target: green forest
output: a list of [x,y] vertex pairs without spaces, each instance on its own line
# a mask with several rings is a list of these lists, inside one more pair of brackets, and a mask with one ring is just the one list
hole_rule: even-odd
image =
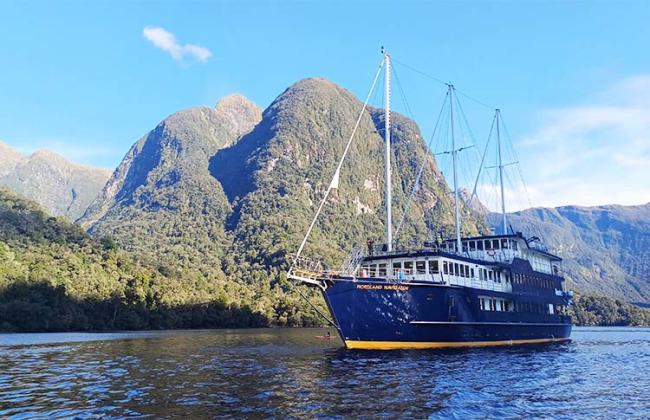
[[151,256],[134,254],[124,251],[111,237],[91,238],[80,227],[62,219],[48,216],[33,203],[20,198],[6,190],[0,189],[0,331],[87,331],[186,328],[248,327],[314,325],[321,323],[317,315],[287,284],[268,284],[255,290],[244,284],[228,286],[209,281],[200,273],[184,272],[151,264]]
[[[209,281],[200,271],[180,270],[152,263],[153,257],[145,253],[127,252],[111,237],[90,237],[78,226],[63,219],[48,216],[35,204],[4,190],[0,190],[0,331],[88,331],[154,329],[289,326],[316,326],[324,323],[314,309],[303,301],[293,286],[286,281],[279,267],[268,272],[258,267],[236,265],[250,270],[248,283]],[[622,301],[605,297],[578,296],[572,309],[572,315],[576,325],[650,325],[650,310],[641,309]],[[324,302],[314,291],[303,288],[313,303],[324,312]],[[223,276],[240,277],[226,259]]]

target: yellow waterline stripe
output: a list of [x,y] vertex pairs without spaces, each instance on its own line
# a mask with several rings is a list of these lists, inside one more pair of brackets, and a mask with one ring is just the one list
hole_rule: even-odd
[[511,345],[544,343],[570,341],[570,338],[545,338],[541,339],[530,339],[512,340],[490,341],[446,342],[410,342],[388,341],[367,341],[345,340],[345,344],[348,349],[390,350],[395,349],[423,349],[446,348],[478,347]]

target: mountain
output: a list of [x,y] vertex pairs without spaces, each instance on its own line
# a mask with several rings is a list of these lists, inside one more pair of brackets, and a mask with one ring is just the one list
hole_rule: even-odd
[[145,256],[172,271],[181,271],[190,278],[204,278],[209,282],[223,285],[226,281],[221,269],[221,261],[228,238],[225,229],[226,219],[231,211],[231,206],[219,182],[211,176],[208,170],[209,159],[219,150],[230,145],[259,122],[262,110],[242,96],[234,95],[222,99],[215,108],[197,107],[174,113],[136,143],[127,154],[95,201],[91,204],[80,222],[93,235],[112,235],[127,249]]
[[[325,79],[312,78],[300,81],[283,92],[264,112],[262,120],[252,131],[231,147],[219,151],[210,161],[211,174],[220,182],[233,206],[228,226],[234,237],[230,254],[239,257],[238,268],[240,272],[279,266],[286,260],[287,253],[295,252],[328,185],[363,104],[346,90]],[[367,239],[381,244],[384,234],[383,111],[371,108],[362,118],[346,162],[342,167],[339,188],[329,201],[316,225],[304,255],[324,255],[328,263],[335,264],[355,245],[365,246]],[[394,112],[392,119],[394,225],[399,222],[421,161],[426,161],[422,184],[397,240],[422,240],[451,225],[452,220],[448,210],[451,206],[450,193],[414,122]],[[464,228],[469,232],[477,232],[477,221],[470,218]]]
[[[536,208],[514,213],[508,215],[508,222],[517,231],[521,231],[528,236],[539,236],[551,251],[564,259],[563,266],[566,276],[578,292],[590,294],[607,295],[642,304],[650,304],[650,203],[644,205],[634,206],[625,206],[613,205],[593,207],[566,206],[555,208]],[[499,223],[499,215],[490,214],[490,223],[496,227]]]
[[[314,310],[302,300],[300,293],[285,282],[284,268],[301,241],[332,176],[362,106],[351,93],[329,81],[316,78],[301,80],[287,89],[264,111],[240,95],[223,98],[214,108],[196,107],[172,114],[134,144],[80,221],[91,237],[75,226],[46,216],[37,206],[0,190],[0,329],[28,330],[195,327],[272,325],[314,325],[322,322]],[[355,246],[364,246],[369,239],[380,244],[384,235],[383,170],[383,111],[370,107],[360,120],[359,129],[341,173],[339,187],[331,194],[303,255],[324,257],[326,264],[335,265]],[[400,232],[395,235],[398,242],[420,241],[443,232],[448,236],[453,227],[453,196],[413,121],[393,113],[392,150],[395,227],[400,223],[419,166],[425,162],[423,177]],[[586,323],[646,323],[647,313],[639,314],[621,302],[583,298],[575,314]],[[471,235],[489,230],[478,204],[469,209],[462,234]],[[325,305],[314,290],[305,290],[313,305]],[[632,295],[630,283],[626,279],[619,287]],[[14,168],[10,157],[1,168]],[[634,223],[642,223],[643,214]]]
[[[287,303],[292,292],[278,289],[283,277],[282,268],[289,254],[295,252],[330,180],[362,106],[351,93],[331,82],[321,79],[306,79],[295,84],[280,95],[263,113],[242,97],[226,98],[214,108],[194,108],[171,115],[133,146],[80,222],[96,237],[109,235],[126,248],[161,266],[164,272],[177,272],[188,278],[201,278],[208,283],[230,288],[255,303],[254,310],[264,313],[277,324],[302,323],[295,308]],[[306,255],[324,255],[330,264],[338,262],[356,245],[364,246],[369,238],[379,243],[383,235],[383,112],[372,108],[363,117],[348,159],[342,170],[340,188],[330,199],[309,243]],[[451,224],[449,191],[414,122],[394,113],[393,142],[395,225],[399,221],[419,165],[426,158],[426,167],[419,192],[398,238],[424,238]],[[469,220],[464,228],[474,234],[481,226],[476,220]]]
[[82,165],[75,164],[52,152],[43,150],[38,151],[28,156],[20,154],[4,144],[0,143],[0,184],[5,186],[23,196],[36,201],[50,214],[56,216],[63,216],[72,221],[78,219],[95,198],[110,176],[110,171],[103,169]]

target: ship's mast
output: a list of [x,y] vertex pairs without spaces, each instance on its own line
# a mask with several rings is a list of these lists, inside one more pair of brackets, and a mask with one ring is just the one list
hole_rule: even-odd
[[385,93],[385,167],[385,192],[386,214],[386,241],[387,251],[392,251],[392,196],[391,173],[391,145],[390,122],[390,77],[391,71],[390,67],[391,61],[390,56],[384,49]]
[[507,236],[507,224],[505,202],[504,185],[504,181],[503,170],[504,166],[502,160],[502,149],[500,137],[500,109],[496,109],[496,132],[497,136],[498,158],[499,177],[500,183],[501,206],[502,218],[502,233]]
[[457,252],[462,251],[461,236],[461,225],[459,201],[459,194],[457,174],[457,154],[458,150],[456,149],[455,140],[454,125],[453,100],[454,86],[450,84],[448,86],[449,91],[450,111],[450,123],[452,147],[453,175],[454,200],[455,202],[455,218],[456,242]]

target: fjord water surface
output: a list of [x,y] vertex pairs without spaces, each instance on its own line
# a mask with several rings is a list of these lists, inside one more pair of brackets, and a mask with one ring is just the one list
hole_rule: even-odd
[[346,351],[338,340],[319,340],[314,337],[323,333],[321,329],[287,329],[143,332],[100,334],[0,334],[0,417],[126,417],[130,416],[255,417],[301,418],[308,417],[484,417],[647,418],[650,414],[650,329],[618,328],[575,328],[572,343],[561,344],[445,351]]

